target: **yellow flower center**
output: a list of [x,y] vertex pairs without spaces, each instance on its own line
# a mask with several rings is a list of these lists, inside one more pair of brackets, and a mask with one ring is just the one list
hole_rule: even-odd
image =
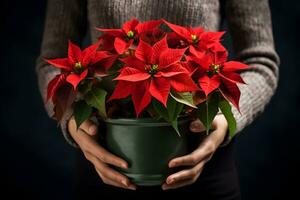
[[191,36],[193,42],[197,42],[198,40],[198,39],[197,35],[193,34]]
[[74,66],[74,69],[75,73],[81,73],[83,71],[83,67],[81,63],[82,62],[76,62]]
[[153,75],[157,73],[159,69],[159,68],[158,64],[154,64],[150,65],[146,65],[145,67],[145,70],[151,75]]
[[130,31],[127,32],[127,37],[129,38],[133,38],[134,36],[134,32],[130,30]]
[[221,72],[220,71],[221,65],[217,64],[211,64],[210,69],[211,67],[211,71],[213,74]]

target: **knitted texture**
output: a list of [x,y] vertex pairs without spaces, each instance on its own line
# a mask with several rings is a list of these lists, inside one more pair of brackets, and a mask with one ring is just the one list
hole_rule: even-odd
[[[254,67],[249,70],[242,73],[242,77],[248,85],[240,85],[241,93],[240,106],[241,114],[233,107],[234,116],[237,120],[237,132],[240,132],[243,128],[249,124],[262,112],[272,96],[277,86],[279,58],[274,49],[271,19],[268,0],[158,0],[48,0],[47,12],[41,50],[41,54],[37,61],[36,69],[39,81],[39,87],[43,98],[45,101],[48,82],[58,73],[57,69],[44,62],[42,58],[55,58],[67,56],[67,51],[68,39],[80,45],[87,32],[91,34],[92,42],[96,42],[101,33],[95,30],[95,27],[110,28],[119,28],[126,21],[134,17],[141,21],[159,19],[163,18],[172,23],[181,25],[202,26],[207,30],[216,31],[220,29],[222,22],[226,19],[236,55],[236,59]],[[70,136],[67,129],[67,122],[71,116],[72,111],[69,110],[62,121],[61,129],[68,142],[74,146],[77,146]],[[53,113],[53,104],[47,103],[45,108],[51,117]]]

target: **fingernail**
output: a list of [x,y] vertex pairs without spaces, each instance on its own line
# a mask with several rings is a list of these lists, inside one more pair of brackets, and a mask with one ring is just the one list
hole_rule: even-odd
[[169,165],[170,169],[171,168],[176,166],[176,162],[171,162]]
[[127,187],[129,187],[128,183],[126,183],[128,182],[124,180],[120,181],[123,182],[121,183]]
[[130,185],[129,184],[128,189],[135,190],[136,190],[136,186],[134,185]]
[[163,190],[167,190],[169,188],[167,186],[163,185],[162,188]]
[[173,180],[175,179],[171,178],[167,180],[167,184],[171,184],[175,181]]
[[200,124],[198,123],[192,123],[191,128],[194,129],[199,129],[200,128]]
[[196,130],[200,128],[201,127],[197,125],[193,125],[192,128],[194,130]]
[[95,135],[97,132],[97,127],[94,125],[93,125],[89,127],[89,132],[90,134]]
[[127,164],[122,163],[120,166],[123,168],[127,169],[128,168]]

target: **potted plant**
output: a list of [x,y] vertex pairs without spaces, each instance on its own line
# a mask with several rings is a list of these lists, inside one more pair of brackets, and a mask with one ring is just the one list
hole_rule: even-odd
[[[47,100],[51,99],[54,104],[55,117],[59,122],[67,108],[72,107],[77,126],[93,115],[98,117],[100,125],[105,129],[105,133],[100,141],[109,151],[125,159],[130,164],[128,169],[117,169],[129,177],[133,183],[140,185],[160,185],[174,169],[168,169],[168,161],[175,157],[189,153],[188,127],[191,120],[199,118],[206,128],[208,134],[215,115],[221,111],[228,121],[230,137],[235,133],[236,122],[231,111],[231,104],[238,109],[240,93],[237,83],[244,83],[237,71],[247,69],[247,65],[234,61],[227,61],[227,52],[220,42],[223,32],[206,32],[200,27],[195,28],[178,26],[163,20],[148,21],[141,23],[136,19],[132,19],[124,24],[121,29],[97,29],[104,33],[96,44],[91,45],[82,51],[78,46],[69,41],[68,58],[46,59],[46,61],[56,67],[61,69],[61,73],[49,82]],[[159,27],[169,28],[168,33]]]

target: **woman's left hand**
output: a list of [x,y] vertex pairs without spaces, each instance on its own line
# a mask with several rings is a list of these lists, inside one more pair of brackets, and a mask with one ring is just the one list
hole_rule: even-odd
[[[167,177],[166,182],[162,186],[162,190],[173,189],[192,184],[197,180],[203,169],[205,164],[210,160],[216,150],[223,141],[227,133],[228,125],[224,115],[220,114],[215,117],[215,118],[212,124],[213,131],[203,140],[197,149],[190,154],[180,157],[172,159],[169,163],[169,167],[187,166],[188,168],[184,170],[178,172]],[[190,123],[190,131],[195,133],[199,133],[205,131],[205,128],[199,119]]]

